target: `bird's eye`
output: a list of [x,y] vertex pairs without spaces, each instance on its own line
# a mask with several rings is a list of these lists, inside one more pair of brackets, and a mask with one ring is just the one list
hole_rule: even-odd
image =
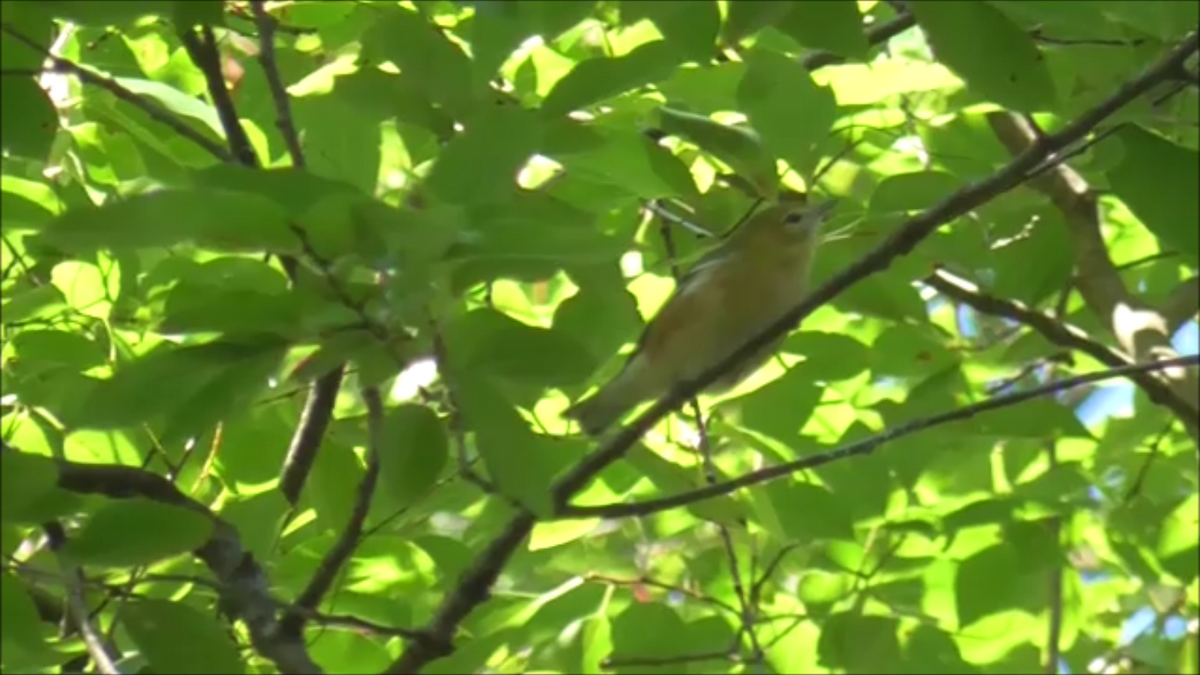
[[799,223],[803,220],[804,214],[801,212],[790,212],[785,217],[784,222],[788,224],[794,224]]

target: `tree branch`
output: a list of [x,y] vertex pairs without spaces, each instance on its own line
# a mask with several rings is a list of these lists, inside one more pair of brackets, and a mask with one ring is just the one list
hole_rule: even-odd
[[1200,311],[1200,278],[1194,276],[1181,282],[1171,293],[1164,303],[1162,312],[1167,324],[1168,331],[1173,334],[1186,322],[1193,319]]
[[184,28],[179,31],[180,38],[192,61],[205,77],[207,88],[233,154],[237,161],[246,167],[255,168],[259,166],[259,161],[247,134],[241,125],[239,117],[227,87],[215,36],[210,26],[201,26],[199,38],[192,28]]
[[[1032,328],[1052,343],[1083,352],[1110,367],[1126,366],[1134,362],[1128,356],[1092,339],[1081,329],[1058,321],[1046,314],[1027,307],[1020,303],[981,293],[975,285],[944,270],[938,270],[923,281],[946,297],[970,306],[978,312],[1011,319]],[[1200,418],[1200,412],[1175,394],[1171,387],[1149,373],[1140,373],[1130,377],[1147,395],[1150,400],[1172,411],[1179,420],[1195,434]]]
[[[653,425],[753,353],[790,331],[799,321],[865,277],[887,268],[893,259],[910,251],[942,224],[1021,184],[1027,172],[1052,154],[1085,137],[1090,130],[1113,113],[1154,87],[1197,50],[1197,35],[1193,33],[1151,68],[1118,89],[1114,94],[1053,135],[1047,136],[985,181],[960,190],[908,222],[879,247],[816,290],[805,300],[719,364],[710,368],[694,381],[678,386],[572,469],[552,489],[552,499],[561,513],[573,495],[608,466],[622,457]],[[423,639],[408,645],[403,654],[387,668],[387,673],[416,673],[428,662],[453,652],[453,637],[459,623],[477,606],[485,601],[503,566],[532,530],[537,518],[524,509],[516,514],[474,563],[464,571],[455,589],[446,596],[434,617],[422,630]]]
[[264,72],[276,111],[276,122],[287,147],[294,167],[304,169],[306,164],[300,140],[291,115],[289,98],[277,65],[274,40],[277,22],[265,9],[263,0],[253,0],[250,4],[259,34],[260,46],[258,57],[261,68]]
[[[1060,212],[1067,227],[1075,257],[1076,277],[1075,284],[1089,309],[1108,327],[1123,350],[1138,362],[1177,355],[1172,345],[1166,319],[1162,313],[1144,303],[1126,287],[1110,257],[1102,235],[1097,197],[1084,178],[1062,162],[1030,179],[1029,187],[1045,195]],[[987,118],[997,139],[1013,154],[1023,154],[1039,143],[1040,130],[1030,120],[1008,113],[990,113]],[[1200,393],[1195,373],[1187,373],[1183,379],[1158,378],[1188,410],[1188,418],[1194,420],[1200,407]],[[1177,60],[1164,74],[1169,80],[1183,63]],[[1194,423],[1187,426],[1193,438],[1200,438]],[[1194,42],[1196,37],[1194,32],[1189,38]]]
[[[50,61],[51,71],[74,75],[83,83],[103,89],[111,93],[117,98],[141,110],[154,120],[168,127],[182,137],[192,142],[219,160],[227,162],[233,160],[232,154],[219,143],[204,136],[201,132],[185,123],[160,104],[139,95],[122,86],[113,79],[92,72],[75,63],[58,57],[32,39],[13,28],[9,23],[1,23],[0,29],[12,38],[45,56]],[[17,71],[6,71],[6,75]]]
[[315,611],[335,580],[343,566],[353,554],[360,541],[376,488],[379,476],[381,448],[385,440],[383,402],[377,387],[365,387],[362,392],[367,411],[368,440],[366,451],[366,469],[357,490],[355,502],[349,521],[333,547],[327,552],[310,581],[295,603],[301,611],[288,611],[280,622],[281,633],[301,640],[306,617],[304,610]]
[[987,179],[959,190],[926,211],[910,219],[886,240],[869,253],[815,290],[801,303],[719,363],[709,368],[693,381],[679,384],[596,451],[567,473],[554,490],[555,504],[565,506],[569,498],[609,465],[616,461],[656,423],[687,400],[706,388],[746,358],[789,332],[805,317],[856,283],[888,268],[893,260],[908,253],[943,224],[1020,185],[1025,179],[1026,173],[1052,154],[1083,138],[1100,122],[1168,78],[1175,67],[1197,51],[1198,36],[1194,32],[1156,64],[1120,88],[1111,96],[1056,133],[1041,137],[1007,165]]
[[[915,17],[907,9],[899,12],[897,16],[883,23],[873,26],[864,32],[869,45],[876,45],[891,39],[916,25]],[[836,65],[844,62],[845,58],[834,53],[823,51],[817,51],[809,54],[801,61],[802,65],[810,71],[831,65]]]
[[269,593],[270,584],[265,571],[242,544],[236,529],[202,504],[189,498],[163,477],[134,467],[115,465],[81,464],[61,460],[55,463],[59,468],[58,486],[69,491],[82,494],[102,494],[112,498],[127,498],[137,496],[182,507],[205,515],[215,524],[212,538],[193,553],[209,568],[215,579],[221,607],[227,614],[241,619],[246,625],[251,643],[257,652],[269,660],[283,673],[322,673],[318,665],[309,657],[304,640],[281,633],[277,619],[277,602]]
[[755,471],[714,486],[708,486],[673,496],[633,503],[602,506],[567,506],[559,511],[560,519],[603,518],[607,519],[644,516],[696,503],[704,500],[729,494],[739,489],[752,486],[854,456],[870,454],[888,442],[931,428],[952,422],[965,420],[982,413],[1015,405],[1026,401],[1096,382],[1146,372],[1184,366],[1194,368],[1200,364],[1200,354],[1149,363],[1135,364],[1058,380],[1042,386],[997,397],[935,415],[910,421],[871,437],[831,451]]

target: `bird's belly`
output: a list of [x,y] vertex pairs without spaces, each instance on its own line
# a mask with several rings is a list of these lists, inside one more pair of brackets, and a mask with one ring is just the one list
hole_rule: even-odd
[[[708,368],[722,361],[741,348],[750,340],[771,325],[801,301],[805,295],[804,280],[787,274],[761,274],[762,270],[750,270],[748,275],[737,283],[723,284],[718,307],[713,318],[712,339],[704,341],[705,358],[696,360],[697,368],[685,376],[689,379],[695,378]],[[770,359],[784,339],[780,337],[743,359],[730,371],[707,389],[708,393],[721,393],[739,384]]]

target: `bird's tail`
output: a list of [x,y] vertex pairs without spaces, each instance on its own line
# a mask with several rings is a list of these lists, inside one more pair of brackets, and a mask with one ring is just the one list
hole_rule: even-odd
[[563,412],[563,417],[577,421],[584,432],[591,436],[597,436],[615,422],[640,401],[634,388],[635,381],[627,370],[602,387],[597,392],[574,405]]

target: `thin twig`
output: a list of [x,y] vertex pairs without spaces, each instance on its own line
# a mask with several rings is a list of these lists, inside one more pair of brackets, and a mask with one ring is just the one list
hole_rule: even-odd
[[[333,418],[333,409],[345,375],[345,364],[339,364],[317,379],[307,399],[297,427],[289,445],[280,474],[280,489],[293,508],[298,505],[301,494],[311,472],[322,441]],[[293,167],[302,169],[307,165],[293,120],[289,98],[278,67],[274,38],[279,23],[266,12],[263,1],[255,1],[250,3],[260,40],[258,59],[270,92],[276,115],[276,123],[288,149]],[[302,241],[306,254],[317,263],[339,296],[339,301],[355,310],[355,304],[347,304],[349,297],[333,279],[329,265],[317,256],[300,228],[293,225],[292,229]],[[281,262],[291,278],[295,281],[296,263],[286,256]],[[360,307],[358,313],[375,335],[380,335],[364,312]]]
[[726,612],[733,616],[739,616],[740,612],[737,608],[722,600],[681,586],[664,582],[645,576],[627,579],[612,577],[607,575],[591,573],[582,576],[584,581],[602,583],[617,586],[634,586],[641,585],[655,588],[672,593],[677,593],[697,601],[709,604]]
[[1160,454],[1160,448],[1162,443],[1170,432],[1172,424],[1168,423],[1164,427],[1157,435],[1151,444],[1149,453],[1139,469],[1137,474],[1125,496],[1124,503],[1128,504],[1141,494],[1145,480],[1151,466]]
[[[867,29],[865,33],[868,44],[875,45],[883,43],[915,26],[916,22],[915,17],[906,9],[890,20]],[[809,54],[801,60],[801,64],[810,71],[831,65],[836,65],[844,62],[845,58],[832,52],[818,51]]]
[[965,420],[982,413],[1007,407],[1091,383],[1148,372],[1177,367],[1194,367],[1200,364],[1200,356],[1195,355],[1147,363],[1137,364],[1095,372],[1056,381],[1027,390],[985,400],[978,403],[910,421],[868,438],[831,451],[755,471],[714,486],[708,486],[673,496],[633,503],[602,506],[567,506],[559,510],[560,519],[599,518],[621,518],[643,516],[685,506],[716,497],[730,494],[738,490],[850,457],[870,454],[887,443],[909,435],[951,422]]
[[[359,543],[375,492],[379,477],[381,448],[385,441],[384,410],[382,398],[377,387],[363,387],[362,394],[367,411],[368,437],[366,451],[366,467],[357,491],[353,508],[348,522],[332,548],[327,552],[310,581],[295,603],[295,607],[307,610],[315,610],[331,587],[343,567],[353,554]],[[303,631],[305,617],[302,613],[293,609],[284,615],[280,622],[280,628],[285,634],[298,635]]]
[[277,125],[287,146],[294,167],[302,169],[306,166],[305,158],[291,113],[288,94],[282,80],[276,61],[274,38],[278,22],[266,11],[263,0],[252,0],[250,4],[259,33],[260,45],[258,59],[267,81],[275,107]]
[[258,653],[273,662],[280,672],[301,674],[322,672],[309,655],[303,641],[284,634],[278,629],[277,610],[279,602],[272,597],[266,573],[240,541],[236,528],[216,515],[206,506],[186,496],[174,485],[161,476],[132,467],[117,465],[80,464],[60,459],[57,463],[59,469],[58,486],[67,491],[82,494],[102,494],[115,498],[138,496],[188,509],[204,515],[214,524],[214,535],[193,553],[206,564],[218,582],[219,605],[225,613],[238,617],[246,624],[251,643]]
[[247,134],[242,126],[231,96],[227,87],[215,36],[210,26],[201,26],[199,37],[192,28],[183,28],[179,31],[181,40],[192,61],[205,77],[208,91],[234,157],[238,163],[250,168],[259,167],[259,161]]
[[[65,588],[68,616],[83,639],[87,652],[98,672],[108,675],[122,675],[115,664],[116,659],[93,624],[84,593],[84,580],[82,571],[79,567],[62,563],[62,557],[59,556]],[[66,541],[65,530],[56,522],[46,523],[44,528],[49,546],[58,555]]]
[[679,666],[690,663],[695,663],[707,661],[722,660],[738,662],[737,654],[728,650],[716,650],[676,656],[653,657],[649,656],[645,657],[613,658],[605,659],[600,666],[607,669],[626,668],[653,666]]
[[[1053,565],[1049,571],[1048,588],[1048,602],[1049,608],[1046,655],[1043,671],[1048,675],[1057,675],[1060,670],[1064,591],[1063,585],[1064,575],[1062,565]],[[1055,515],[1046,520],[1046,524],[1049,529],[1056,545],[1062,546],[1062,516]],[[1046,447],[1049,461],[1049,470],[1054,471],[1058,466],[1056,441],[1051,439]]]
[[143,111],[152,119],[168,127],[182,137],[194,143],[219,160],[224,161],[232,161],[233,157],[219,142],[209,139],[200,132],[182,121],[163,106],[131,91],[111,78],[102,76],[68,60],[57,57],[33,40],[17,30],[10,24],[6,22],[0,25],[0,30],[19,42],[44,55],[50,62],[50,71],[74,75],[82,82],[105,90],[111,93],[117,98]]
[[[988,295],[980,291],[975,285],[944,270],[937,270],[923,281],[946,297],[968,305],[978,312],[1011,319],[1031,328],[1052,343],[1082,352],[1111,367],[1130,365],[1134,361],[1128,356],[1095,340],[1081,329],[1059,321],[1048,315],[1030,308],[1018,302]],[[1195,426],[1197,413],[1187,402],[1179,398],[1164,381],[1150,372],[1130,377],[1147,395],[1151,401],[1172,411],[1178,419],[1186,425]]]
[[[756,609],[751,603],[743,581],[735,545],[729,529],[723,523],[715,522],[727,560],[735,594],[739,602],[740,634],[745,634],[749,639],[753,656],[751,661],[757,662],[762,659],[763,651],[754,628]],[[707,427],[707,423],[697,397],[693,396],[689,403],[695,418],[699,440],[698,444],[706,483],[711,486],[718,482],[718,476],[712,453],[712,449]],[[678,286],[682,277],[670,224],[664,219],[660,225],[660,232],[673,277]]]

